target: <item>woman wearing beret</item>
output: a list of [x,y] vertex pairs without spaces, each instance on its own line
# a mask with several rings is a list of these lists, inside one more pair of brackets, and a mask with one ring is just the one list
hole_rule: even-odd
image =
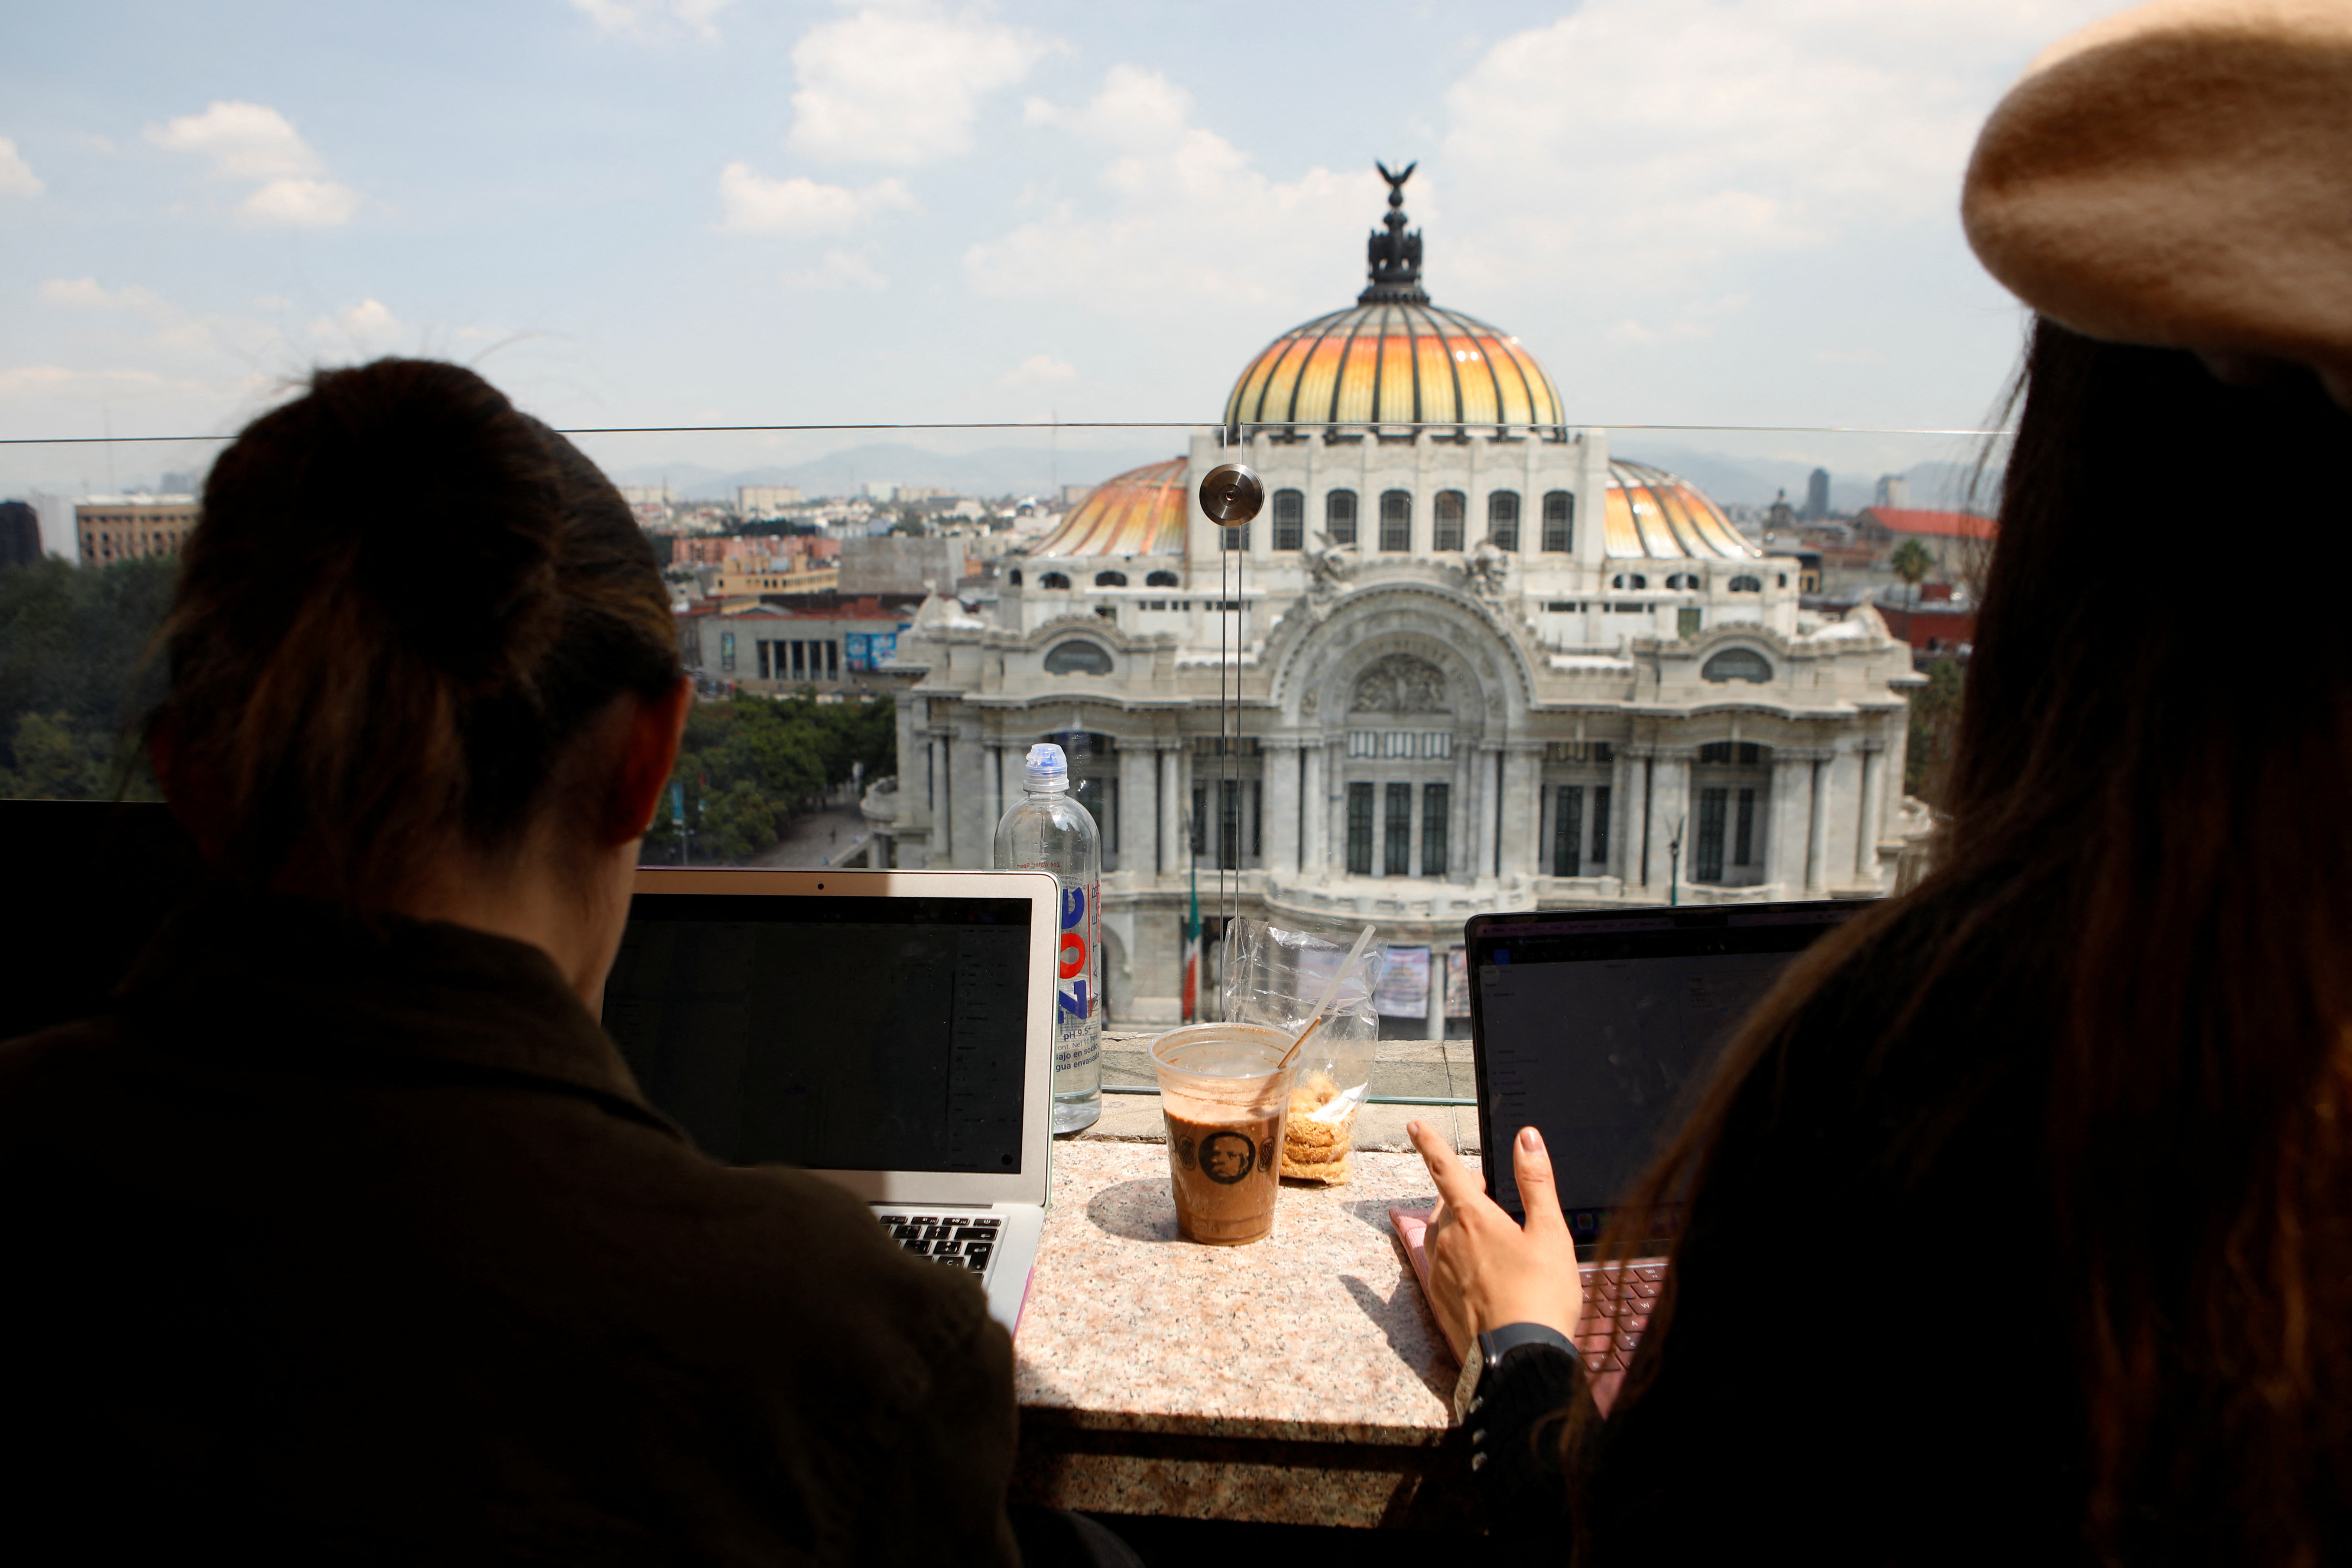
[[[2117,1562],[2312,1563],[2352,1558],[2352,625],[2337,603],[2352,509],[2352,6],[2300,0],[2181,1],[2116,16],[2045,54],[1993,113],[1970,163],[1962,211],[1979,257],[2037,313],[1950,790],[1951,823],[1935,876],[1824,942],[1748,1020],[1688,1130],[1644,1180],[1622,1235],[1646,1235],[1642,1213],[1686,1203],[1665,1290],[1605,1420],[1570,1352],[1528,1342],[1486,1374],[1471,1439],[1499,1524],[1572,1542],[1580,1561]],[[1447,1202],[1429,1241],[1439,1314],[1455,1338],[1518,1322],[1572,1332],[1581,1297],[1540,1142],[1525,1133],[1513,1148],[1529,1221],[1514,1226],[1434,1139],[1419,1139]]]

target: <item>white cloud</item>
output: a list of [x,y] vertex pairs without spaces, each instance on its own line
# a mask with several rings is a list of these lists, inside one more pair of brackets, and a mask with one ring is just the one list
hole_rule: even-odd
[[1378,215],[1384,189],[1370,169],[1343,176],[1318,167],[1287,183],[1269,179],[1248,154],[1223,137],[1191,122],[1191,95],[1157,72],[1121,64],[1109,71],[1098,94],[1075,110],[1034,98],[1024,107],[1026,124],[1063,132],[1103,153],[1098,199],[1057,201],[1044,216],[968,248],[964,260],[974,288],[985,296],[1056,298],[1111,315],[1175,301],[1329,303],[1353,293],[1350,258],[1360,256],[1363,232]]
[[707,40],[719,37],[714,19],[732,0],[572,0],[572,4],[604,32],[637,39],[656,35],[674,24]]
[[885,213],[919,210],[918,204],[900,181],[887,178],[861,189],[820,184],[801,175],[777,181],[760,175],[740,160],[723,169],[719,185],[724,215],[719,227],[728,233],[802,237],[845,234]]
[[322,350],[331,348],[346,351],[355,357],[378,355],[403,346],[413,340],[416,334],[379,300],[371,297],[331,316],[320,316],[309,327],[309,338]]
[[39,195],[45,189],[45,185],[19,153],[12,138],[0,137],[0,195]]
[[914,166],[968,152],[982,100],[990,93],[1016,85],[1056,43],[992,20],[974,9],[955,16],[920,3],[887,9],[874,5],[810,29],[792,53],[800,89],[793,93],[794,121],[786,142],[796,153],[835,160]]
[[817,266],[803,269],[789,270],[779,274],[779,281],[792,289],[824,291],[853,287],[877,291],[887,288],[887,279],[865,258],[843,249],[829,249]]
[[1031,356],[999,379],[999,384],[1010,388],[1060,383],[1076,379],[1079,373],[1075,365],[1046,353],[1041,353]]
[[174,320],[180,313],[153,291],[135,284],[110,290],[92,277],[43,281],[37,291],[41,300],[79,310],[132,311],[153,320]]
[[1590,0],[1570,16],[1496,42],[1446,95],[1451,122],[1442,162],[1470,220],[1447,237],[1445,277],[1492,283],[1567,274],[1581,286],[1671,290],[1693,286],[1717,263],[1822,249],[1861,233],[1947,216],[1956,209],[1960,173],[1978,126],[2001,90],[2040,46],[2112,5],[2111,0]]
[[280,178],[265,184],[239,205],[238,213],[247,221],[260,226],[334,227],[350,220],[360,205],[359,193],[335,181],[306,178]]
[[241,219],[257,226],[338,227],[356,214],[362,199],[357,192],[330,177],[325,163],[280,112],[267,106],[244,101],[216,100],[200,114],[179,117],[147,131],[147,139],[158,148],[208,158],[213,179],[257,183],[257,187],[236,209]]

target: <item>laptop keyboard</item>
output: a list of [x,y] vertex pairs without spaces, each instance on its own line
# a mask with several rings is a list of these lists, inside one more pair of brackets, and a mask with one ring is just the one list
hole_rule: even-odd
[[[1666,1264],[1658,1261],[1606,1268],[1596,1264],[1580,1268],[1585,1302],[1575,1337],[1591,1374],[1621,1373],[1645,1324],[1665,1273]],[[1621,1345],[1612,1331],[1621,1322],[1625,1328]]]
[[1001,1216],[982,1215],[881,1214],[877,1216],[887,1233],[905,1252],[949,1267],[985,1273],[995,1249],[1003,1224]]

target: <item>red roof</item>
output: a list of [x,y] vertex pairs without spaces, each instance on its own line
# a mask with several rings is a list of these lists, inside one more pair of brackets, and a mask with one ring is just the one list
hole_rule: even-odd
[[1874,522],[1894,533],[1963,539],[1990,539],[1996,536],[1997,525],[1993,520],[1969,513],[1925,510],[1871,507],[1857,515],[1857,523]]

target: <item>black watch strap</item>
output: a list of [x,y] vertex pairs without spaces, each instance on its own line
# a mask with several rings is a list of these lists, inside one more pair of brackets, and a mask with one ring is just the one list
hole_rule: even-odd
[[1465,1421],[1475,1408],[1481,1388],[1507,1353],[1527,1344],[1547,1344],[1573,1356],[1576,1351],[1569,1337],[1546,1325],[1518,1321],[1479,1333],[1456,1384],[1453,1404],[1457,1422]]

